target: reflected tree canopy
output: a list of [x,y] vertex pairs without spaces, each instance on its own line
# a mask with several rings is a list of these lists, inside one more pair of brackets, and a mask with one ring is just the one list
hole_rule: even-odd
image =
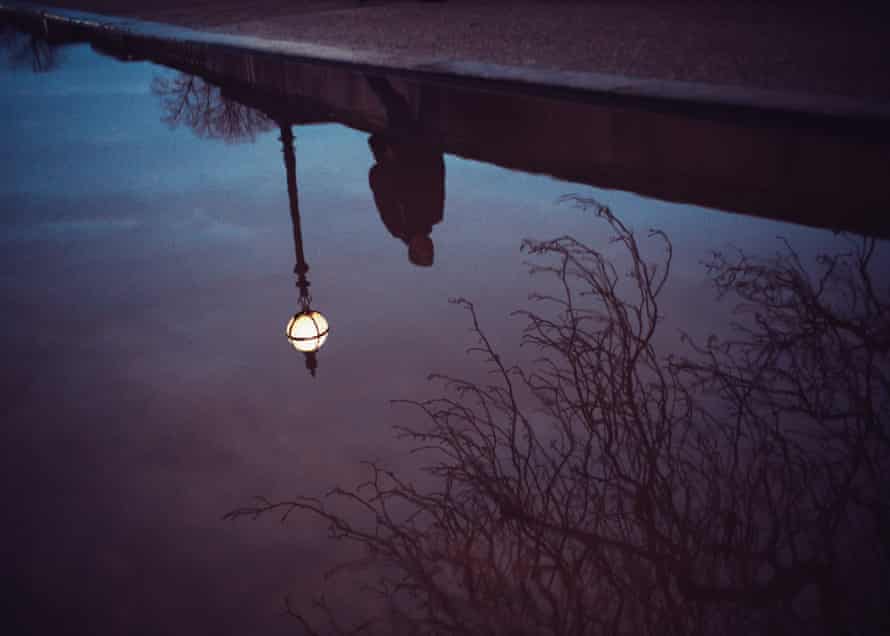
[[49,72],[59,67],[63,58],[60,45],[33,34],[22,33],[8,24],[0,24],[0,49],[5,49],[8,67],[16,69],[29,69],[36,73]]
[[258,134],[277,128],[276,124],[261,112],[244,105],[223,95],[220,88],[197,76],[181,73],[171,78],[160,76],[155,77],[152,82],[151,91],[160,98],[163,111],[162,121],[172,128],[183,124],[193,130],[200,138],[218,138],[230,143],[245,141],[254,141]]
[[848,252],[821,257],[815,276],[789,245],[770,259],[755,259],[741,252],[715,254],[705,266],[718,292],[738,304],[730,335],[701,341],[686,335],[687,354],[660,355],[654,339],[663,320],[658,301],[670,274],[671,243],[665,234],[653,231],[645,241],[663,249],[661,259],[645,260],[639,239],[606,208],[586,199],[580,203],[595,210],[631,261],[625,276],[606,255],[570,237],[523,245],[535,260],[532,272],[557,278],[562,294],[534,296],[538,310],[520,312],[528,322],[524,342],[541,353],[533,369],[508,365],[493,348],[470,302],[461,299],[480,341],[476,349],[496,378],[490,385],[437,376],[446,391],[442,398],[415,404],[425,417],[399,432],[425,454],[432,487],[423,487],[371,462],[369,480],[354,490],[334,489],[326,499],[262,500],[228,516],[307,512],[327,520],[334,538],[359,544],[365,555],[334,573],[339,582],[364,580],[380,600],[380,612],[352,626],[338,623],[339,611],[320,599],[323,629],[292,609],[308,632],[447,634],[686,634],[875,633],[890,626],[886,601],[890,593],[890,505],[885,476],[890,468],[890,390],[888,292],[873,277],[874,240],[850,239]]

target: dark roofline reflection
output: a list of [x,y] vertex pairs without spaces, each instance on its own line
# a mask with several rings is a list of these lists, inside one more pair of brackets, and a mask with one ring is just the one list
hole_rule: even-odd
[[368,77],[384,76],[411,107],[424,138],[435,139],[443,152],[526,172],[547,174],[563,180],[599,187],[626,190],[661,199],[826,228],[890,237],[890,220],[875,211],[890,206],[890,192],[885,186],[886,166],[890,164],[890,126],[880,121],[852,121],[822,116],[769,114],[745,109],[695,108],[613,95],[597,98],[526,92],[485,82],[426,79],[415,74],[301,61],[270,53],[99,33],[73,25],[52,24],[59,37],[89,41],[96,50],[119,59],[147,59],[204,78],[244,105],[275,109],[277,119],[301,120],[311,102],[313,118],[337,122],[373,134],[387,129],[385,109],[369,84]]

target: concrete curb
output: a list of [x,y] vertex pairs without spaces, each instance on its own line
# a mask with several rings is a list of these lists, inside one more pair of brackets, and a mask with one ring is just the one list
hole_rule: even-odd
[[624,77],[585,72],[554,70],[523,66],[506,66],[474,61],[384,53],[296,41],[284,41],[206,32],[159,23],[48,7],[25,2],[0,2],[0,14],[22,19],[66,26],[85,32],[92,31],[121,38],[176,41],[183,44],[244,50],[255,53],[285,56],[300,61],[341,65],[413,76],[423,76],[477,83],[528,93],[559,93],[582,97],[608,98],[656,103],[686,110],[713,111],[749,111],[766,115],[815,117],[885,125],[890,123],[890,104],[830,95],[813,95],[690,82]]

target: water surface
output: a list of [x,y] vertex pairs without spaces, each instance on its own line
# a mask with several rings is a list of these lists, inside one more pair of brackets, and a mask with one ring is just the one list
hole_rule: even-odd
[[[360,460],[374,458],[415,477],[417,461],[393,435],[393,426],[422,422],[419,411],[390,401],[434,398],[444,390],[427,375],[438,372],[484,382],[489,376],[479,357],[465,353],[476,341],[468,314],[448,299],[471,299],[491,341],[505,359],[529,365],[537,353],[518,346],[525,320],[510,313],[531,307],[530,292],[560,293],[553,277],[530,277],[522,240],[570,236],[613,257],[619,274],[632,264],[592,205],[579,207],[560,198],[572,194],[604,204],[639,237],[647,258],[662,259],[661,245],[645,238],[650,227],[662,230],[673,245],[673,268],[659,304],[664,318],[655,342],[663,353],[683,350],[682,331],[701,339],[727,332],[730,304],[718,302],[702,263],[713,251],[733,244],[753,256],[769,256],[791,244],[808,267],[819,253],[847,250],[847,238],[822,229],[665,201],[509,169],[440,152],[444,173],[443,218],[432,226],[433,264],[412,264],[407,244],[386,227],[373,192],[375,158],[367,132],[328,121],[293,125],[300,218],[313,307],[323,312],[332,326],[313,377],[284,337],[284,325],[298,307],[291,211],[277,113],[256,116],[258,124],[236,140],[173,117],[157,87],[186,76],[147,62],[122,63],[78,44],[58,50],[58,64],[47,73],[9,67],[0,72],[0,211],[0,291],[3,301],[3,459],[7,564],[12,567],[18,623],[34,633],[291,633],[297,626],[283,614],[283,596],[305,604],[342,548],[326,538],[326,524],[301,515],[282,526],[274,516],[223,522],[222,515],[260,495],[278,499],[356,484],[364,475]],[[429,202],[429,169],[400,182]],[[879,241],[873,272],[886,272],[887,246]]]

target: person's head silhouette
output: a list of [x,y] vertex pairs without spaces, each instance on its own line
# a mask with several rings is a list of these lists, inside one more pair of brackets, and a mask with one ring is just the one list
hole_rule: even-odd
[[369,180],[374,199],[384,225],[394,237],[401,239],[408,246],[408,259],[414,266],[429,267],[434,264],[434,245],[430,235],[434,225],[442,221],[444,204],[444,164],[441,150],[426,143],[420,137],[390,136],[384,133],[372,135],[369,144],[376,162],[369,172]]
[[410,262],[416,266],[429,267],[433,265],[434,259],[434,245],[430,235],[418,234],[408,240],[408,253]]

